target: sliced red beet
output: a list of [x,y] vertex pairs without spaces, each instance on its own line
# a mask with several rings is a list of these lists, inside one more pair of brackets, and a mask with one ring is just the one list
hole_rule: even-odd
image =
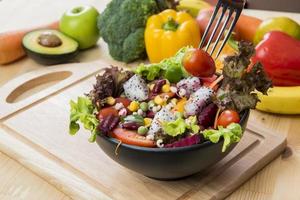
[[201,136],[197,134],[194,135],[190,136],[189,136],[185,138],[181,139],[178,141],[168,144],[167,144],[163,147],[168,148],[172,148],[181,147],[190,146],[196,144],[198,144],[201,140]]
[[146,117],[149,118],[154,118],[155,114],[153,111],[149,111],[146,113]]
[[198,123],[201,127],[205,129],[209,127],[209,126],[213,126],[215,119],[216,114],[218,110],[217,104],[211,103],[202,110],[198,116]]

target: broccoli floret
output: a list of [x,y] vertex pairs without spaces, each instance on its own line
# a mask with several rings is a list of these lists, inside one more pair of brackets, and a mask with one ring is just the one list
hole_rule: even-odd
[[160,10],[156,0],[112,0],[107,6],[103,13],[101,13],[98,19],[98,27],[100,31],[100,34],[105,42],[108,44],[110,54],[114,59],[128,63],[138,59],[146,57],[146,53],[144,39],[144,33],[147,19],[152,15],[160,12]]

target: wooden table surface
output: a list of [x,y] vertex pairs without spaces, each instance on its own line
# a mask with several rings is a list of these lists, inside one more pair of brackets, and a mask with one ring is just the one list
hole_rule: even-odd
[[[300,200],[300,190],[297,188],[300,183],[300,116],[284,116],[267,114],[256,111],[252,111],[251,118],[280,134],[287,135],[289,148],[279,157],[267,166],[230,196],[227,198],[232,200],[247,199],[268,200],[272,199],[284,200]],[[90,4],[96,6],[101,12],[109,0],[28,0],[24,1],[20,0],[0,0],[0,32],[10,30],[29,27],[53,21],[59,18],[65,10],[73,6],[83,4]],[[0,152],[0,199],[18,200],[21,199],[27,200],[44,199],[42,200],[70,199],[69,197],[53,186],[35,174],[4,154]],[[4,84],[11,79],[26,72],[43,67],[28,59],[24,59],[13,64],[5,66],[0,66],[0,86]],[[96,60],[100,58],[109,59],[105,44],[101,41],[99,47],[83,52],[79,57],[80,62],[86,62]],[[246,10],[245,13],[262,18],[283,15],[291,17],[300,22],[300,14],[290,13],[280,13]]]

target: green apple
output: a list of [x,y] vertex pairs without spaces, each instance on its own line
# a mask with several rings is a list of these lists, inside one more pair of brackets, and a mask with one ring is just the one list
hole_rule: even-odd
[[63,16],[61,17],[59,25],[60,31],[77,41],[79,44],[79,48],[82,49],[86,49],[91,47],[95,45],[100,37],[98,28],[97,27],[97,18],[99,15],[99,13],[96,8],[95,8],[91,6],[77,6],[65,12]]
[[256,31],[254,38],[254,43],[257,44],[262,40],[265,34],[271,31],[279,31],[284,32],[289,35],[299,40],[300,40],[300,26],[298,23],[291,19],[287,17],[274,17],[276,18],[271,18],[266,20],[262,22]]

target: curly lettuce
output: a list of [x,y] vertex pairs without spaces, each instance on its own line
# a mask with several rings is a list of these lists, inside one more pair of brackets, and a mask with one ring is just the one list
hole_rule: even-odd
[[108,68],[103,69],[104,73],[96,76],[96,84],[93,85],[93,89],[89,92],[88,96],[92,101],[93,105],[99,109],[104,103],[106,98],[111,96],[114,97],[119,97],[120,95],[123,91],[123,84],[135,74],[129,70],[125,70],[121,68],[113,66],[112,66]]
[[151,65],[140,64],[136,70],[135,69],[135,73],[140,75],[145,78],[149,81],[153,81],[156,78],[160,76],[163,69],[161,68],[159,64],[149,64]]
[[239,52],[235,55],[226,57],[224,60],[224,65],[222,74],[224,78],[223,79],[220,87],[217,93],[217,104],[221,107],[232,109],[240,112],[247,109],[254,109],[256,105],[259,100],[257,95],[254,91],[258,91],[266,95],[268,90],[272,85],[272,81],[267,76],[261,63],[255,63],[252,67],[248,67],[251,62],[251,58],[255,52],[255,48],[252,43],[244,42],[239,42],[238,44]]

